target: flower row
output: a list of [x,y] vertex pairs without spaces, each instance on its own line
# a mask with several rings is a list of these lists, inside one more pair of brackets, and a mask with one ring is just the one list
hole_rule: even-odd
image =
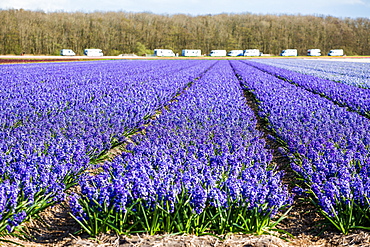
[[92,235],[111,230],[119,234],[144,231],[153,234],[157,232],[182,232],[200,234],[207,232],[223,233],[228,231],[262,233],[273,225],[270,220],[286,206],[290,204],[291,200],[286,187],[281,184],[282,173],[277,171],[271,164],[271,153],[265,147],[265,142],[260,132],[256,130],[256,121],[253,111],[247,106],[237,79],[227,61],[220,61],[174,101],[169,106],[161,115],[146,128],[146,134],[133,137],[133,144],[127,147],[127,152],[110,162],[105,162],[103,172],[82,177],[80,184],[82,193],[74,196],[71,202],[71,207],[74,215],[85,231]]
[[99,62],[63,63],[28,65],[5,65],[1,67],[0,118],[0,188],[7,193],[0,193],[0,233],[7,228],[8,232],[28,217],[64,198],[64,191],[75,183],[78,175],[89,166],[89,162],[107,150],[125,140],[126,136],[143,126],[155,112],[163,107],[214,63],[210,61],[196,62],[189,61],[180,63],[139,61],[97,61]]
[[300,73],[272,66],[254,62],[248,62],[246,63],[252,65],[261,70],[269,73],[279,78],[284,79],[305,89],[311,92],[316,93],[329,99],[341,106],[345,106],[366,116],[370,117],[370,90],[351,86],[345,84],[339,83],[309,75],[305,75]]
[[310,75],[329,80],[353,86],[365,88],[370,89],[370,64],[365,62],[352,62],[336,61],[333,59],[329,61],[313,59],[292,59],[294,60],[286,59],[268,59],[259,61],[262,63],[298,72],[304,74]]
[[301,177],[306,185],[302,187],[302,193],[312,199],[314,203],[318,205],[323,215],[339,229],[345,233],[352,228],[370,226],[369,218],[370,206],[370,181],[369,177],[370,171],[370,123],[368,119],[354,112],[350,112],[326,99],[260,70],[244,63],[233,60],[232,64],[236,72],[243,80],[244,87],[254,93],[260,109],[260,116],[267,119],[270,127],[276,134],[276,138],[286,144],[286,152],[293,159],[292,168]]

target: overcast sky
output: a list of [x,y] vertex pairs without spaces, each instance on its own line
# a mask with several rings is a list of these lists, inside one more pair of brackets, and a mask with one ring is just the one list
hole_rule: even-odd
[[236,14],[240,13],[265,14],[291,14],[314,15],[328,15],[338,17],[349,17],[353,18],[362,17],[370,18],[370,0],[0,0],[0,9],[18,9],[22,8],[28,10],[41,10],[47,12],[61,11],[68,12],[72,12],[79,11],[83,12],[106,11],[145,12],[149,12],[157,14],[182,14],[199,15],[227,13],[232,13]]

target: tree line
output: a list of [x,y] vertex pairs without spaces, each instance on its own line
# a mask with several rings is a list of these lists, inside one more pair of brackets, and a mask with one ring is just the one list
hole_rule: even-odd
[[296,48],[299,55],[306,55],[307,49],[320,48],[323,55],[331,49],[344,49],[345,55],[370,55],[370,18],[340,18],[329,16],[299,15],[267,15],[246,13],[240,14],[225,14],[192,16],[183,14],[161,15],[150,13],[114,12],[95,12],[91,13],[75,12],[58,12],[28,11],[21,9],[0,10],[0,54],[34,54],[57,55],[61,49],[73,49],[77,55],[82,55],[84,48],[97,48],[102,49],[105,55],[116,55],[124,53],[133,53],[140,55],[153,52],[155,48],[171,49],[176,53],[181,53],[181,49],[201,49],[202,53],[206,54],[215,49],[236,50],[257,49],[266,54],[279,54],[283,49]]

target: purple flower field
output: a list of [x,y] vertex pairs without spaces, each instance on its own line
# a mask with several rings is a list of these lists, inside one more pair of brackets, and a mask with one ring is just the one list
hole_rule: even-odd
[[[370,229],[370,98],[369,89],[301,73],[273,66],[273,60],[269,64],[249,61],[184,60],[126,61],[100,61],[57,63],[0,65],[0,238],[17,233],[22,225],[49,207],[67,200],[74,218],[83,231],[94,237],[100,233],[132,234],[142,232],[153,234],[161,233],[222,234],[237,232],[262,234],[279,230],[278,225],[295,205],[297,197],[309,200],[326,221],[345,235],[356,228]],[[256,125],[259,118],[266,119],[266,128],[270,131],[282,154],[289,158],[295,176],[293,190],[284,184],[285,168],[272,162],[272,151]],[[243,92],[252,93],[258,106],[258,116],[248,105]],[[122,146],[122,153],[108,160],[110,149]],[[348,76],[354,77],[357,73],[348,68]]]

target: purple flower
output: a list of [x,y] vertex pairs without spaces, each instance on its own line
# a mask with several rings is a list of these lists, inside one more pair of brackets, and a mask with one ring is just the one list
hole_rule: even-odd
[[207,197],[207,193],[205,189],[202,186],[198,185],[194,185],[189,191],[189,195],[191,199],[190,202],[190,204],[192,208],[196,214],[201,214],[203,211],[206,205]]

